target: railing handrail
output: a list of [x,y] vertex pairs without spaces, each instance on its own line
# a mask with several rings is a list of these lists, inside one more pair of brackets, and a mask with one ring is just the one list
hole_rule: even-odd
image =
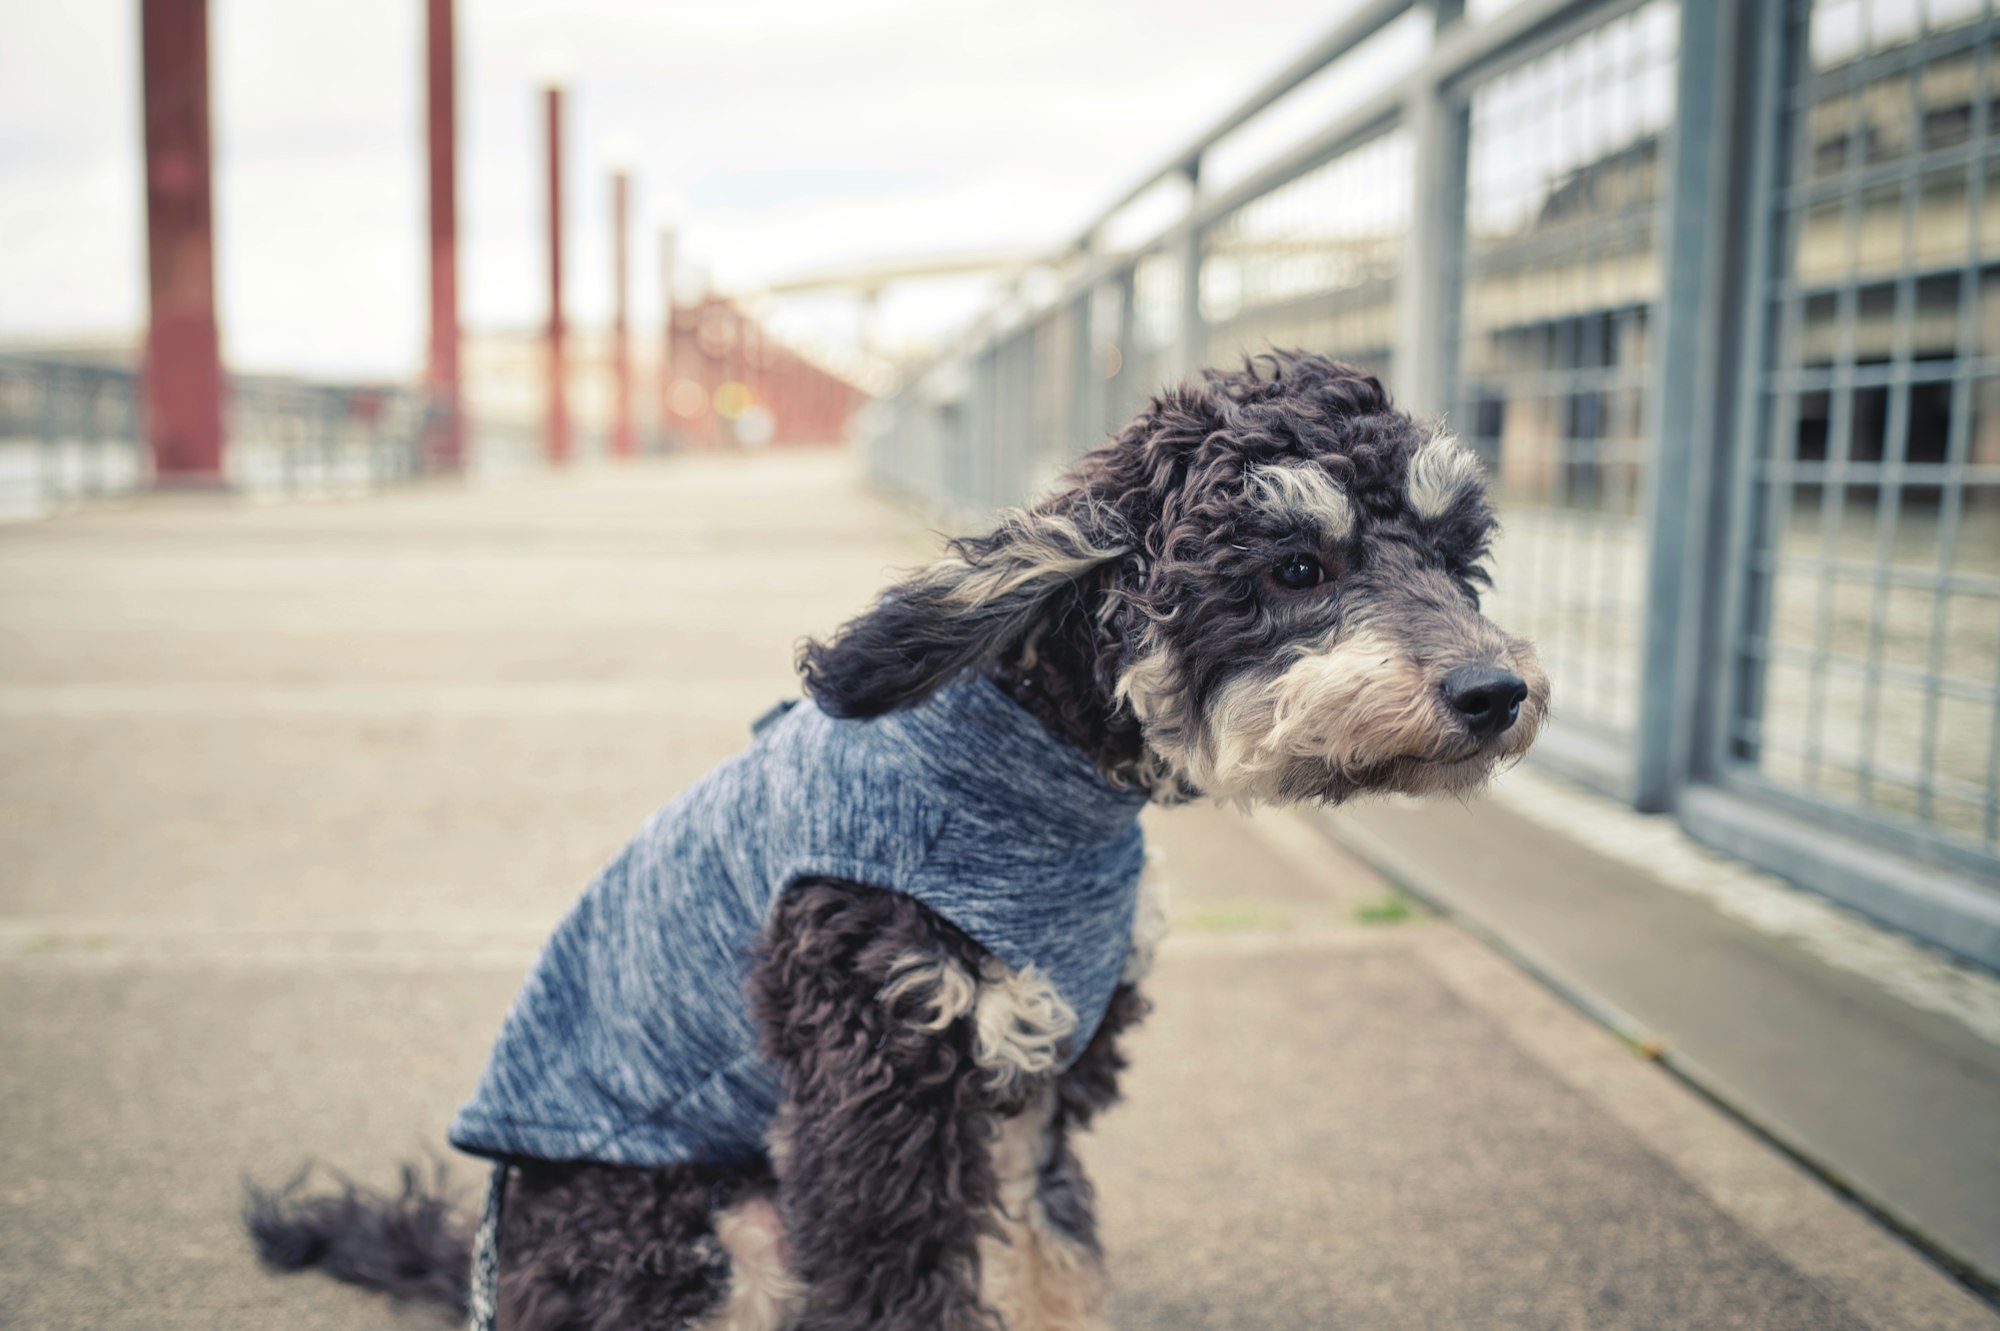
[[[368,393],[388,397],[420,395],[425,391],[420,383],[403,380],[325,380],[287,374],[255,371],[227,371],[223,378],[228,390],[267,393]],[[43,372],[95,374],[144,378],[143,357],[135,356],[102,357],[0,347],[0,365],[23,367]]]
[[[1475,25],[1456,22],[1439,30],[1423,62],[1398,84],[1369,95],[1322,130],[1262,164],[1222,191],[1193,193],[1185,212],[1155,234],[1115,254],[1094,248],[1093,239],[1116,214],[1162,180],[1173,176],[1236,128],[1413,8],[1435,6],[1440,0],[1370,0],[1306,51],[1098,214],[1076,239],[1022,268],[1056,268],[1081,258],[1083,264],[1045,309],[1059,309],[1141,259],[1166,248],[1327,159],[1392,127],[1413,99],[1434,96],[1437,89],[1459,81],[1499,55],[1556,38],[1576,15],[1604,10],[1604,0],[1523,0]],[[905,370],[903,383],[913,384],[947,363],[978,354],[1005,332],[994,324],[1003,302],[997,302],[979,313],[948,345]]]
[[1090,251],[1095,236],[1113,217],[1159,183],[1177,176],[1197,180],[1201,161],[1211,147],[1341,57],[1426,0],[1361,0],[1360,4],[1297,57],[1267,77],[1258,87],[1102,209],[1063,251]]

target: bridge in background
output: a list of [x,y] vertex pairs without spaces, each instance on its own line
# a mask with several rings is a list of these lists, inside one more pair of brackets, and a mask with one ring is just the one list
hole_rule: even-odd
[[631,181],[623,170],[612,174],[615,313],[608,328],[579,333],[565,316],[566,90],[556,82],[535,91],[544,123],[547,321],[531,335],[463,334],[459,319],[456,0],[425,0],[430,335],[422,383],[330,384],[279,376],[224,373],[215,303],[208,0],[142,0],[141,11],[149,323],[137,348],[0,347],[0,518],[34,515],[92,496],[150,488],[208,488],[329,493],[462,468],[476,449],[478,465],[505,465],[538,455],[557,465],[580,453],[630,458],[640,452],[837,441],[866,394],[849,379],[781,342],[737,302],[708,292],[689,298],[676,285],[671,231],[662,232],[665,318],[651,336],[637,334],[630,322]]

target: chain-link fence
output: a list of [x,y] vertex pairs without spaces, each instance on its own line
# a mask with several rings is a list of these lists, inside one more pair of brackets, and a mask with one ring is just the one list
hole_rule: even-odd
[[[1443,416],[1486,460],[1503,516],[1494,613],[1540,642],[1558,697],[1542,758],[1648,809],[1672,809],[1699,836],[1988,964],[2000,965],[2000,147],[1992,0],[1496,0],[1364,1],[1349,19],[1040,266],[953,353],[922,369],[878,415],[870,454],[876,474],[924,503],[968,517],[1028,497],[1171,378],[1275,344],[1324,351],[1375,369],[1414,410]],[[1219,182],[1207,170],[1262,125],[1284,121],[1296,132],[1263,166]],[[1166,193],[1168,221],[1129,243],[1130,219]],[[1343,84],[1374,88],[1316,116],[1298,113]]]

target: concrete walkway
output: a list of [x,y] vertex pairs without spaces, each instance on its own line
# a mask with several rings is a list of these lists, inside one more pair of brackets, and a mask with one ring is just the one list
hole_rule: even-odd
[[1533,771],[1508,775],[1488,797],[1466,808],[1452,803],[1359,806],[1330,815],[1334,833],[1426,900],[1495,941],[1687,1077],[1843,1186],[1969,1280],[2000,1289],[2000,978],[1884,931],[1820,898],[1680,841],[1668,818],[1646,818]]
[[[792,688],[792,642],[834,624],[927,547],[918,525],[857,487],[842,458],[703,461],[313,506],[153,502],[0,533],[0,1326],[44,1328],[375,1328],[439,1323],[315,1278],[276,1279],[257,1270],[235,1228],[240,1176],[282,1177],[310,1154],[368,1180],[387,1180],[397,1161],[434,1150],[539,939],[594,869],[650,809],[742,742],[747,719]],[[1760,1331],[1997,1327],[2000,1319],[1822,1187],[1451,926],[1413,911],[1300,817],[1243,818],[1202,805],[1157,817],[1180,925],[1151,986],[1158,1010],[1137,1041],[1130,1099],[1090,1143],[1119,1290],[1112,1319],[1121,1328],[1754,1328]]]

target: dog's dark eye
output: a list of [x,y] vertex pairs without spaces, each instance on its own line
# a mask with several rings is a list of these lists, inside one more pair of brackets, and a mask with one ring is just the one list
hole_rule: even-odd
[[1274,576],[1279,585],[1290,590],[1306,590],[1320,585],[1326,579],[1326,571],[1320,562],[1310,555],[1295,554],[1284,559],[1274,570]]

